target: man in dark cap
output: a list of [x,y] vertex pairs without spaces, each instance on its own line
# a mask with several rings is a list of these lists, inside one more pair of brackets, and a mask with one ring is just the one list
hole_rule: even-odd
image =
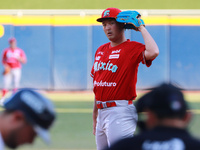
[[132,138],[128,138],[120,141],[110,147],[109,150],[168,150],[200,150],[200,141],[190,135],[186,129],[188,124],[191,119],[191,112],[187,111],[188,106],[185,100],[181,91],[176,87],[170,84],[162,84],[145,95],[139,99],[136,105],[137,111],[142,112],[144,111],[146,116],[146,120],[143,124],[143,129],[144,131],[140,134]]
[[37,92],[29,89],[23,89],[15,94],[11,97],[5,101],[4,105],[5,109],[4,111],[0,113],[0,150],[3,150],[5,145],[10,148],[14,149],[21,145],[28,143],[33,143],[34,139],[37,135],[41,137],[46,143],[50,143],[50,137],[48,131],[49,127],[50,128],[54,121],[56,116],[54,108],[52,102]]

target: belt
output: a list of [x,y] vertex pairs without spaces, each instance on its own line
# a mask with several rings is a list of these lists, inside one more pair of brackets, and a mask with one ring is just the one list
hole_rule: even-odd
[[[102,109],[112,107],[116,107],[117,105],[115,101],[110,101],[112,102],[101,102],[97,104],[97,108],[100,109]],[[133,101],[132,100],[128,100],[128,105],[134,104],[133,103]]]

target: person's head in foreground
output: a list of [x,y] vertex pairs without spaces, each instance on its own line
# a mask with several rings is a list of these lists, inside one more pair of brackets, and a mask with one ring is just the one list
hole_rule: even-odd
[[156,126],[168,126],[180,128],[184,128],[187,126],[191,119],[191,112],[187,112],[188,106],[180,89],[176,87],[171,84],[162,84],[154,89],[150,92],[146,94],[138,100],[136,106],[138,113],[143,112],[145,112],[146,118],[145,122],[142,124],[139,121],[139,128],[141,124],[142,125],[143,125],[142,128],[145,129],[145,128],[150,129]]
[[188,107],[186,102],[181,91],[176,87],[170,84],[162,84],[140,98],[136,104],[137,112],[145,112],[144,116],[146,116],[146,121],[145,119],[144,123],[147,127],[145,129],[143,125],[143,132],[141,132],[137,135],[131,138],[122,139],[111,146],[108,150],[140,150],[200,150],[200,140],[194,137],[185,129],[190,121],[191,117],[191,113],[187,111]]
[[[29,89],[23,89],[15,94],[11,97],[5,101],[4,105],[5,109],[4,111],[0,113],[0,133],[2,141],[1,142],[5,143],[6,146],[10,148],[16,148],[21,145],[28,143],[33,143],[34,140],[37,135],[41,137],[46,143],[50,143],[50,137],[48,131],[54,121],[56,116],[52,102],[37,92]],[[4,149],[1,146],[0,149]]]
[[116,42],[123,40],[124,37],[125,39],[124,27],[124,23],[120,23],[116,21],[116,20],[117,15],[121,12],[121,10],[117,8],[109,8],[105,9],[102,13],[101,18],[98,18],[97,20],[98,22],[102,22],[104,33],[105,31],[105,34],[110,41],[118,43]]

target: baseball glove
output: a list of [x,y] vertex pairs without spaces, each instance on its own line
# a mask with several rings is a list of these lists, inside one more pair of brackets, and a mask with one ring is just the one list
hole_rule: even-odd
[[141,25],[145,26],[145,24],[143,20],[139,18],[142,16],[136,11],[123,11],[121,12],[117,15],[116,21],[121,23],[125,23],[125,24],[124,28],[127,29],[133,29],[137,31],[139,31],[138,29]]
[[5,66],[4,68],[3,75],[6,75],[10,73],[10,71],[11,71],[9,66]]

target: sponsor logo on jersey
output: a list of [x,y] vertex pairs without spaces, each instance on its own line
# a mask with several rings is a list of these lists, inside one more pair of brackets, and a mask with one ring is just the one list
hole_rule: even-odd
[[94,67],[95,72],[101,70],[107,70],[113,72],[111,73],[115,73],[116,72],[118,68],[117,65],[115,65],[111,63],[110,64],[110,60],[108,63],[103,62],[99,61],[101,62],[95,62]]
[[121,49],[117,50],[112,51],[112,54],[119,53],[120,53]]
[[94,81],[94,86],[107,87],[114,87],[118,84],[115,82],[105,82],[107,81],[103,82],[102,79],[100,82]]
[[119,54],[112,54],[114,55],[109,55],[109,59],[118,59],[119,58]]

